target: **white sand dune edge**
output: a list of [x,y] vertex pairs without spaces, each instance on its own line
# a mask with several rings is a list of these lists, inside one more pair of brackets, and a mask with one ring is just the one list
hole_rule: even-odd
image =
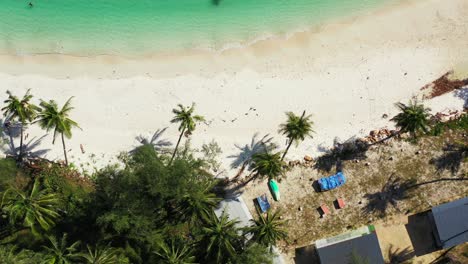
[[[354,135],[362,135],[373,129],[392,125],[383,115],[393,116],[396,112],[393,104],[398,101],[408,101],[411,97],[420,93],[420,87],[459,65],[466,65],[468,52],[468,2],[464,0],[429,0],[412,2],[343,24],[330,24],[315,32],[304,33],[286,40],[271,40],[254,46],[218,54],[180,58],[172,61],[142,62],[133,61],[125,64],[102,63],[105,70],[118,69],[116,74],[97,76],[92,75],[74,76],[70,79],[59,79],[46,75],[35,74],[41,66],[35,61],[30,64],[27,57],[11,62],[7,57],[0,57],[0,81],[0,99],[4,99],[8,89],[19,95],[30,87],[35,97],[55,100],[62,103],[70,96],[75,96],[73,117],[82,127],[84,131],[75,130],[73,138],[68,143],[70,161],[89,167],[101,167],[112,161],[119,151],[126,151],[139,143],[134,138],[139,135],[150,136],[158,129],[169,127],[163,137],[175,143],[178,135],[177,126],[170,123],[171,111],[178,103],[186,104],[197,103],[197,113],[205,116],[209,124],[201,124],[192,136],[195,148],[214,139],[222,146],[224,168],[228,170],[233,156],[240,153],[236,146],[249,144],[255,133],[273,135],[282,148],[287,141],[277,133],[278,125],[285,120],[284,111],[301,112],[305,110],[312,115],[315,123],[315,137],[290,150],[289,159],[301,158],[305,155],[319,155],[318,148],[330,147],[335,137],[346,139]],[[426,103],[435,110],[462,109],[464,100],[449,94]],[[52,146],[49,134],[38,148],[51,148],[45,156],[51,159],[61,159],[61,145]],[[70,60],[57,62],[61,76],[66,76],[68,67],[75,69],[80,67],[89,71],[99,64],[91,64],[87,70],[86,64],[72,65]],[[45,134],[39,129],[33,126],[29,131],[29,138]],[[121,78],[127,68],[134,72],[140,72],[141,76]],[[186,64],[190,71],[184,72],[177,67]],[[85,155],[80,152],[80,144],[84,145]],[[178,72],[169,77],[166,72]]]

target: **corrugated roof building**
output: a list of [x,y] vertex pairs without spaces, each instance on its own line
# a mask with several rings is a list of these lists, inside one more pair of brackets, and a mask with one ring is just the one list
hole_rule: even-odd
[[367,263],[378,264],[384,264],[384,260],[374,226],[366,226],[356,230],[328,238],[316,241],[315,245],[318,253],[321,264],[332,264],[343,263],[341,264],[352,263],[352,258],[358,258],[363,260]]
[[461,199],[440,205],[432,208],[429,218],[432,222],[434,237],[439,248],[449,248],[468,241],[468,197],[466,197]]

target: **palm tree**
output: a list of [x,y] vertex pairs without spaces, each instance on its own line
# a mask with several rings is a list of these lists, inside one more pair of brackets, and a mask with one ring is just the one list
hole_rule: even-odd
[[236,254],[236,249],[239,245],[241,236],[240,237],[239,231],[235,226],[240,222],[236,220],[229,220],[228,216],[224,211],[218,219],[213,213],[210,221],[202,228],[202,232],[203,236],[202,243],[206,248],[206,256],[208,260],[214,260],[218,263],[227,263],[227,259],[234,257]]
[[187,221],[192,224],[199,223],[203,221],[208,221],[212,213],[214,208],[217,206],[221,199],[217,197],[211,190],[213,189],[213,184],[206,184],[206,186],[201,190],[186,194],[182,197],[181,201],[178,206],[177,210],[180,216],[181,216],[180,221]]
[[57,103],[53,100],[48,101],[50,102],[41,101],[40,106],[43,108],[39,116],[38,122],[40,126],[48,131],[52,129],[54,130],[53,141],[53,145],[58,134],[61,134],[63,148],[65,160],[65,163],[68,167],[68,162],[66,149],[65,142],[65,137],[69,139],[72,135],[71,129],[74,127],[80,128],[76,122],[69,118],[70,111],[74,108],[71,105],[71,99],[74,97],[70,97],[59,111]]
[[166,264],[188,264],[195,263],[195,257],[193,254],[191,247],[185,244],[176,243],[175,241],[171,240],[170,244],[162,242],[158,244],[158,249],[154,252],[158,257],[159,263]]
[[21,100],[10,92],[11,91],[7,91],[8,99],[3,102],[7,105],[2,108],[5,117],[9,120],[18,120],[21,124],[19,157],[21,158],[23,154],[23,150],[24,128],[28,122],[32,122],[37,116],[38,111],[40,111],[40,108],[30,102],[33,97],[30,93],[30,89],[29,88]]
[[12,225],[14,225],[21,222],[24,227],[30,228],[33,234],[37,236],[40,234],[39,230],[41,229],[47,231],[51,229],[55,224],[55,220],[59,217],[58,208],[59,200],[56,194],[52,193],[48,193],[48,189],[40,189],[39,180],[36,179],[29,194],[15,188],[10,188],[3,194],[1,207],[7,214]]
[[288,119],[286,123],[281,124],[279,132],[286,136],[289,142],[285,151],[281,159],[283,161],[293,142],[295,142],[296,146],[302,141],[303,141],[308,137],[312,138],[313,128],[312,130],[313,122],[309,119],[311,119],[311,115],[305,116],[305,110],[300,117],[296,115],[292,112],[286,112],[286,114]]
[[412,136],[415,140],[418,132],[427,132],[428,128],[430,113],[429,114],[430,108],[425,108],[423,104],[418,104],[417,101],[412,101],[407,105],[401,103],[397,103],[396,106],[402,111],[390,120],[394,121],[401,132],[409,132]]
[[182,137],[184,135],[189,136],[195,130],[196,126],[196,122],[201,122],[205,120],[203,116],[197,115],[193,115],[195,105],[193,102],[191,107],[185,107],[179,103],[178,105],[179,109],[174,109],[172,110],[175,115],[171,121],[171,123],[180,123],[178,130],[181,132],[179,137],[174,151],[170,160],[169,164],[171,164],[175,156]]
[[247,228],[246,230],[253,235],[253,240],[258,243],[267,247],[270,247],[270,250],[272,250],[274,245],[275,247],[278,240],[283,240],[287,239],[288,234],[285,228],[286,222],[280,219],[280,211],[276,211],[272,213],[268,210],[266,217],[262,214],[259,214],[259,218],[256,220],[251,220],[255,224],[252,226]]
[[270,178],[275,178],[281,174],[283,167],[284,163],[279,156],[282,155],[278,152],[276,153],[264,152],[262,153],[258,153],[254,154],[252,158],[253,164],[253,171],[258,175],[267,176]]
[[85,261],[85,263],[90,264],[113,264],[120,263],[118,258],[118,254],[117,250],[109,247],[100,247],[96,246],[93,250],[88,244],[87,247],[87,253],[81,255],[81,256]]
[[78,253],[78,249],[80,242],[78,241],[68,246],[67,239],[67,235],[68,234],[64,233],[61,239],[58,240],[54,237],[48,235],[48,239],[50,243],[50,247],[43,246],[46,255],[44,261],[41,263],[46,264],[69,264],[76,263],[76,260],[80,258],[80,254]]
[[18,250],[18,247],[15,245],[11,246],[4,245],[0,246],[0,259],[1,259],[0,263],[5,264],[24,264],[31,263],[31,259],[29,258],[33,255],[30,252],[30,251],[22,249]]

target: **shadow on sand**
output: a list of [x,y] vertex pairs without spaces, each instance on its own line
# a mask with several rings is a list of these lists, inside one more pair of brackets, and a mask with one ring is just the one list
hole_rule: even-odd
[[172,144],[169,140],[163,139],[162,140],[162,136],[164,133],[168,128],[169,127],[164,127],[166,128],[156,130],[154,134],[153,134],[151,138],[140,135],[135,138],[140,144],[140,145],[131,150],[130,153],[134,153],[138,148],[142,146],[149,145],[153,146],[156,151],[160,153],[169,153],[171,152],[169,148]]
[[468,150],[468,146],[461,144],[445,144],[447,145],[443,148],[444,154],[436,158],[430,159],[430,163],[436,166],[438,172],[441,172],[445,170],[449,170],[453,176],[457,174],[460,168],[461,164],[467,156]]
[[389,264],[396,264],[403,263],[408,260],[412,259],[415,255],[415,252],[408,247],[403,249],[397,248],[396,248],[392,245],[391,244],[388,250],[388,256]]
[[468,108],[468,87],[467,87],[460,89],[456,90],[454,94],[455,96],[464,100],[464,108]]
[[[0,125],[2,129],[0,137],[2,138],[4,144],[0,147],[7,156],[17,156],[20,151],[20,146],[15,146],[14,142],[14,138],[20,137],[21,124],[17,123],[15,124],[9,123],[6,128],[2,120],[0,120]],[[48,153],[51,150],[47,148],[40,148],[42,142],[46,138],[47,134],[44,135],[38,138],[37,137],[33,137],[28,140],[27,133],[23,143],[23,157],[31,158],[36,157],[40,157]]]
[[295,250],[294,264],[309,264],[320,263],[318,255],[314,245],[304,246],[306,247],[296,248]]
[[414,249],[414,253],[416,256],[420,256],[436,251],[437,249],[435,241],[433,235],[432,227],[429,218],[429,211],[415,214],[408,217],[408,223],[405,227],[407,231]]
[[234,169],[240,168],[238,172],[233,179],[234,180],[240,177],[240,175],[246,170],[244,169],[251,170],[252,168],[252,156],[257,153],[274,150],[277,146],[272,142],[274,137],[269,136],[269,134],[265,135],[261,138],[259,138],[259,134],[255,133],[252,138],[250,144],[242,145],[235,144],[235,147],[239,150],[239,154],[229,156],[227,157],[234,160],[231,163],[231,168]]
[[349,160],[363,160],[367,158],[366,153],[370,145],[354,137],[353,137],[341,143],[335,138],[333,146],[334,145],[331,149],[326,151],[325,154],[317,158],[314,168],[321,171],[329,172],[335,167],[337,172],[342,170],[342,161]]
[[380,191],[375,193],[367,194],[366,193],[365,197],[368,201],[367,205],[362,208],[363,212],[367,214],[372,213],[376,213],[384,217],[389,206],[393,206],[395,209],[399,210],[397,206],[398,201],[408,198],[408,190],[412,188],[416,182],[415,180],[403,180],[393,174],[389,178],[386,183]]

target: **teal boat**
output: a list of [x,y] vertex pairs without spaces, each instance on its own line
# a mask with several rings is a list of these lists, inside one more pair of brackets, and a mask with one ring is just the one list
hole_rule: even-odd
[[280,193],[279,189],[278,184],[274,179],[270,179],[269,182],[270,191],[272,192],[273,197],[275,201],[279,201],[280,199]]

